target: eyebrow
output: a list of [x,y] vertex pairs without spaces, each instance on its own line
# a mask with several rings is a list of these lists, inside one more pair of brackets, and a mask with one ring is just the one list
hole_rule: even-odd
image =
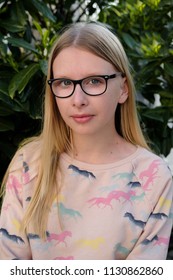
[[53,79],[65,79],[74,80],[78,80],[83,79],[88,77],[97,76],[112,75],[112,73],[109,74],[105,73],[107,74],[103,73],[92,73],[94,74],[89,74],[84,76],[79,79],[70,78],[69,76],[61,75],[57,76],[56,74],[56,78],[53,74]]

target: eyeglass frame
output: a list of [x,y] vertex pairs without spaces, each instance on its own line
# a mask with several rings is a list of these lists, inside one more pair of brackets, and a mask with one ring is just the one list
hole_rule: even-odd
[[[86,77],[82,79],[77,80],[73,80],[68,78],[59,78],[51,79],[47,80],[47,82],[50,87],[51,91],[55,97],[63,99],[72,96],[75,90],[77,84],[79,84],[82,90],[86,95],[91,96],[97,96],[101,95],[105,93],[107,89],[108,80],[110,79],[117,78],[115,77],[120,76],[125,77],[125,74],[122,72],[116,72],[116,73],[109,75],[94,75]],[[85,79],[92,78],[92,77],[97,78],[102,78],[104,79],[106,84],[105,89],[102,93],[98,94],[90,94],[86,92],[83,88],[82,83]],[[60,81],[67,80],[73,83],[74,88],[71,94],[67,96],[58,96],[53,92],[52,85],[53,82],[57,80],[62,80]]]

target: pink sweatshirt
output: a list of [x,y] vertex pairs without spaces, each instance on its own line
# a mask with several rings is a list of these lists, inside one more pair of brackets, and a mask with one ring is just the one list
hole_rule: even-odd
[[19,229],[24,214],[33,194],[34,185],[36,180],[39,156],[25,146],[16,158],[11,168],[8,180],[0,218],[0,259],[34,259],[38,260],[63,259],[89,260],[138,259],[166,259],[173,219],[173,192],[172,177],[170,171],[163,160],[145,149],[138,147],[135,153],[123,160],[114,163],[97,165],[89,164],[72,159],[66,154],[61,154],[60,163],[65,178],[60,182],[62,187],[58,202],[54,200],[49,214],[46,235],[46,240],[42,240],[35,232],[30,232],[21,233]]

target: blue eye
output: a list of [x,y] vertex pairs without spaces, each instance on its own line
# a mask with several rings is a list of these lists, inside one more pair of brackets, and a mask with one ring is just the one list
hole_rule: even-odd
[[84,85],[89,86],[98,86],[104,84],[105,84],[105,80],[101,77],[93,77],[95,76],[87,78],[83,81],[83,83]]
[[91,79],[90,83],[96,85],[100,83],[101,82],[100,79],[96,78],[92,78],[94,79]]
[[67,79],[62,79],[58,81],[58,86],[61,87],[67,87],[73,85],[72,81]]
[[62,83],[63,84],[66,86],[68,86],[72,84],[73,83],[69,80],[63,80]]

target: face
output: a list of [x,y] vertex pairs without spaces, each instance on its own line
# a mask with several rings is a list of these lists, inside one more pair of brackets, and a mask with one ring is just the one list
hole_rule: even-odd
[[[73,95],[64,99],[56,98],[56,102],[61,115],[65,122],[71,129],[73,133],[73,136],[80,135],[90,135],[99,134],[104,137],[110,133],[115,133],[115,126],[114,121],[115,111],[118,103],[124,103],[128,96],[128,88],[125,79],[118,75],[116,78],[108,80],[106,92],[102,95],[96,96],[90,96],[84,93],[79,84],[77,84]],[[53,62],[53,74],[54,78],[66,78],[74,80],[82,79],[86,77],[98,75],[111,75],[118,72],[113,66],[112,64],[88,51],[73,47],[68,47],[60,52]]]

